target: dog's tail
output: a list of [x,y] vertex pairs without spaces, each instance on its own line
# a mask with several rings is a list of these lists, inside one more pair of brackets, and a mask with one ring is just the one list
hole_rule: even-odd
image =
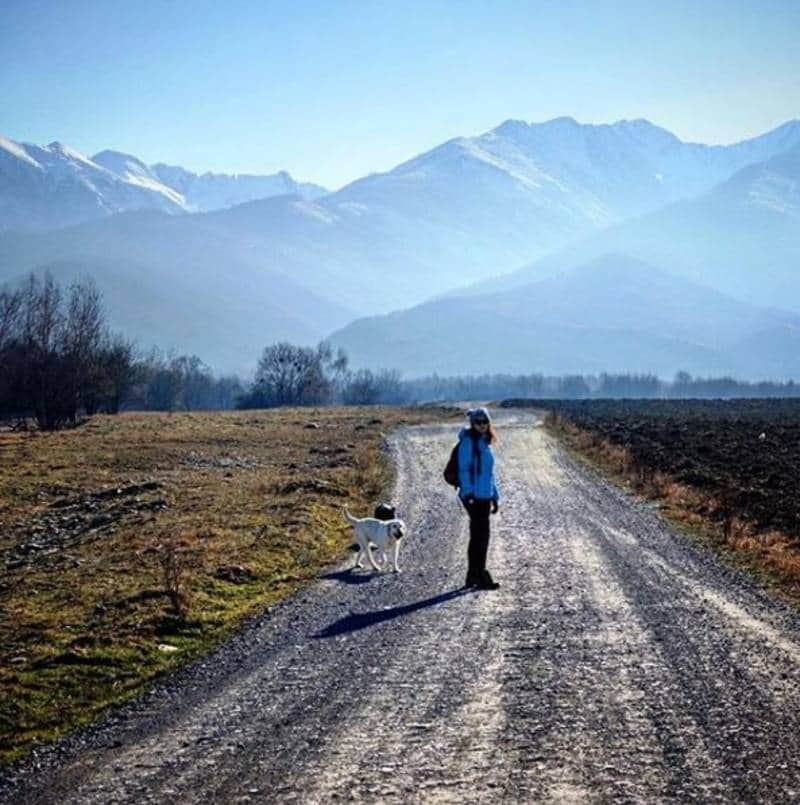
[[348,522],[352,524],[359,522],[358,518],[353,517],[349,512],[347,508],[345,507],[343,511],[344,515]]

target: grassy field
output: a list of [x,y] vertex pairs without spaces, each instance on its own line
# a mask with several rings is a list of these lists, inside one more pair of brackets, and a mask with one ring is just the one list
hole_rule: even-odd
[[391,467],[383,453],[384,436],[401,425],[454,415],[438,409],[324,408],[219,413],[133,414],[94,417],[78,429],[54,433],[0,433],[0,761],[11,762],[36,745],[93,719],[110,704],[128,699],[154,678],[213,648],[244,621],[304,584],[347,549],[350,535],[341,515],[343,505],[365,515],[391,484]]

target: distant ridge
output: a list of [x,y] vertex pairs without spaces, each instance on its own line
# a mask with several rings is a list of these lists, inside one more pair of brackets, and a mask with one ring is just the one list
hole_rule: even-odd
[[388,366],[414,377],[434,373],[458,375],[499,372],[560,374],[614,372],[656,373],[667,379],[681,368],[700,375],[732,374],[749,377],[790,377],[800,375],[800,349],[792,354],[790,348],[800,345],[800,314],[759,308],[623,255],[608,254],[572,270],[502,292],[441,299],[384,316],[358,319],[330,336],[331,342],[347,351],[355,367]]
[[175,189],[184,197],[186,208],[191,211],[209,211],[228,208],[251,201],[281,195],[296,195],[309,200],[320,198],[328,194],[328,190],[316,184],[296,182],[286,170],[270,175],[228,174],[216,174],[212,173],[196,174],[179,167],[158,163],[150,167],[151,171],[165,184]]

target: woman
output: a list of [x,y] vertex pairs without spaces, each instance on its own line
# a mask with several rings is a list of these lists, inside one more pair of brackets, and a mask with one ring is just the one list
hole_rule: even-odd
[[500,585],[494,581],[486,567],[486,561],[490,532],[489,518],[499,510],[499,495],[494,476],[494,454],[491,446],[497,438],[486,408],[481,407],[467,411],[471,427],[462,429],[459,435],[458,463],[459,471],[459,496],[470,517],[470,538],[468,550],[468,570],[465,586],[481,589],[497,589]]

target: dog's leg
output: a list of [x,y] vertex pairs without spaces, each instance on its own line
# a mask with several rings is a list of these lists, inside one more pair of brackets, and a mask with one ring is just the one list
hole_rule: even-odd
[[363,555],[367,549],[362,539],[356,533],[356,541],[358,545],[358,551],[356,555],[354,569],[363,568]]
[[400,543],[396,540],[393,545],[392,551],[393,567],[393,573],[400,573],[401,571],[398,564],[399,551],[399,547]]
[[377,565],[373,556],[372,550],[371,549],[371,545],[368,544],[366,552],[369,561],[373,569],[378,572],[381,572],[382,568]]

